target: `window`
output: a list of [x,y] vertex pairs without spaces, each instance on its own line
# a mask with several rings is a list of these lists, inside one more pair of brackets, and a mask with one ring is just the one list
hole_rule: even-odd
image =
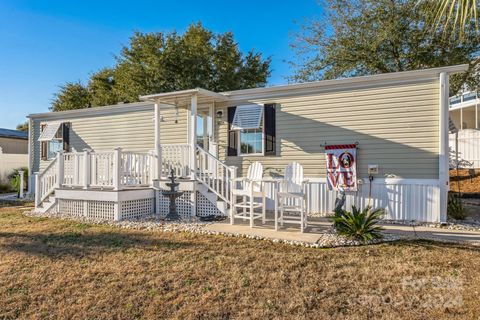
[[197,131],[196,135],[197,145],[204,149],[205,149],[205,139],[204,120],[204,116],[200,114],[198,114],[197,117]]
[[228,115],[227,120],[229,125],[228,132],[228,141],[227,156],[257,155],[276,156],[276,118],[275,114],[276,104],[266,104],[264,105],[244,105],[228,107]]
[[64,150],[65,143],[65,139],[64,130],[65,124],[59,123],[49,123],[41,126],[42,130],[41,134],[38,140],[41,144],[41,152],[43,160],[50,160],[56,157],[58,151]]
[[241,155],[250,154],[248,155],[257,154],[263,154],[263,143],[264,139],[263,134],[263,125],[258,129],[246,129],[240,131],[240,145],[239,149]]
[[55,135],[49,142],[48,140],[47,151],[47,158],[48,160],[52,159],[56,157],[57,152],[63,150],[63,141],[62,126],[60,126]]
[[263,124],[263,105],[243,105],[236,108],[232,123],[232,130],[239,130],[238,141],[239,145],[238,149],[240,155],[259,155],[263,154],[263,143],[264,139]]

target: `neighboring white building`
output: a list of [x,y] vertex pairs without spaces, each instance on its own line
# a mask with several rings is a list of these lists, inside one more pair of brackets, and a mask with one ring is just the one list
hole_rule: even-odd
[[465,161],[471,163],[471,167],[480,168],[480,94],[477,92],[466,91],[461,94],[450,98],[450,118],[457,129],[450,133],[449,142],[452,160],[465,160],[461,163],[461,167],[470,167]]
[[24,168],[28,167],[28,136],[27,132],[0,128],[0,182],[6,183],[8,175],[15,169]]

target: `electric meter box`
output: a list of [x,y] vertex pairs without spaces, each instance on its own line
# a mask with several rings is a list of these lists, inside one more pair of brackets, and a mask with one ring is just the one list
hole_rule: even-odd
[[378,174],[378,165],[376,164],[369,164],[368,167],[368,174],[370,175],[374,175]]

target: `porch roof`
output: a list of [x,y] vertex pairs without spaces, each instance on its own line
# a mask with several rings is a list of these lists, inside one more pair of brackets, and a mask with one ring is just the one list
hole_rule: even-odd
[[197,95],[198,103],[221,102],[229,100],[228,96],[201,88],[191,89],[178,91],[161,93],[157,94],[145,95],[138,97],[143,101],[152,101],[158,103],[178,106],[183,105],[187,105],[190,103],[192,95]]

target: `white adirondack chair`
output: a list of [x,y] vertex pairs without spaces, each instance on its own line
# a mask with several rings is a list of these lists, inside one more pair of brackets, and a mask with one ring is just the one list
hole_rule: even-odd
[[[248,167],[247,177],[233,179],[232,183],[233,183],[231,194],[230,212],[231,216],[230,223],[234,224],[235,218],[240,218],[246,220],[250,220],[250,227],[253,227],[255,219],[262,219],[262,222],[265,223],[265,217],[266,199],[262,181],[263,175],[263,168],[262,164],[258,162],[254,162]],[[261,212],[257,212],[254,210],[261,208]],[[237,202],[239,197],[243,200]]]
[[275,230],[278,230],[278,223],[282,226],[286,223],[291,223],[300,224],[301,233],[303,232],[307,225],[306,200],[305,186],[306,180],[304,180],[303,168],[299,163],[293,162],[286,167],[284,179],[278,183],[275,201]]

